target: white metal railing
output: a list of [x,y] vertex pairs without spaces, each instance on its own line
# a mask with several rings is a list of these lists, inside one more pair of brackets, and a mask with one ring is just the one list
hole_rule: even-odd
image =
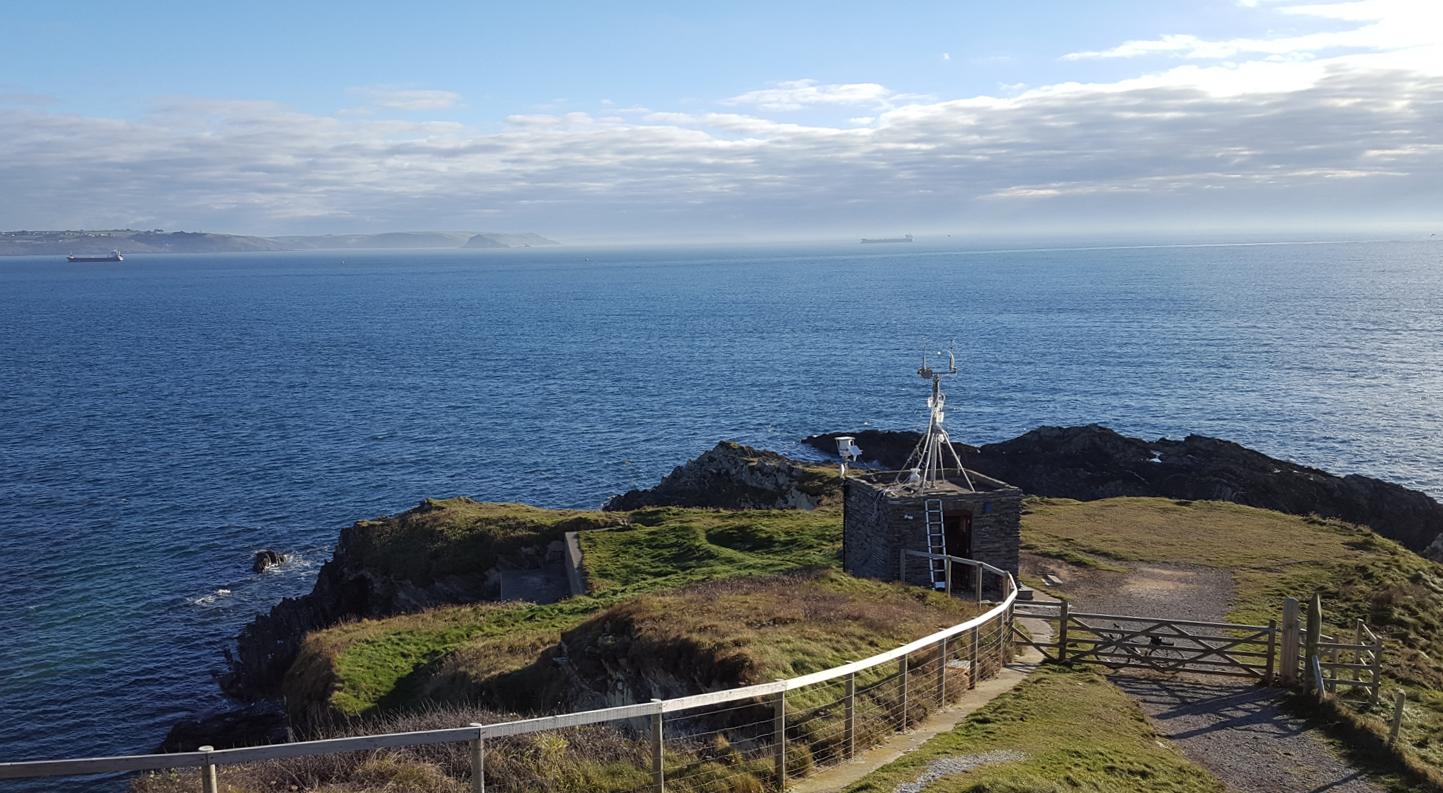
[[[937,676],[940,703],[945,697],[948,650],[969,652],[969,686],[975,686],[981,668],[993,662],[982,655],[997,654],[995,670],[1005,665],[1017,588],[1011,574],[984,563],[947,557],[949,561],[962,561],[999,576],[1003,584],[1003,601],[978,617],[869,658],[798,677],[722,691],[631,705],[491,724],[473,724],[466,727],[319,740],[219,750],[205,748],[192,752],[55,760],[0,762],[0,779],[71,776],[199,767],[203,791],[215,791],[215,767],[335,753],[462,742],[472,743],[473,790],[484,791],[483,760],[486,740],[636,719],[649,719],[656,745],[653,789],[660,792],[664,786],[661,757],[662,719],[667,714],[725,704],[772,699],[778,717],[773,730],[778,782],[785,784],[785,693],[834,680],[847,680],[847,720],[852,719],[857,674],[902,659],[899,677],[903,728],[907,727],[907,656],[936,645],[940,649]],[[855,726],[848,722],[845,754],[851,754]],[[979,637],[995,623],[995,640],[984,646]],[[950,640],[971,632],[970,641],[949,644]]]

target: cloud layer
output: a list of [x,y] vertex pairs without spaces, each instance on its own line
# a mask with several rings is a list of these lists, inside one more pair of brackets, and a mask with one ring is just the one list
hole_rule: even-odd
[[[0,107],[0,208],[10,227],[156,226],[263,233],[316,232],[427,227],[525,229],[566,237],[718,231],[768,235],[936,230],[1236,227],[1429,223],[1443,218],[1443,58],[1414,34],[1378,43],[1379,2],[1325,7],[1327,13],[1360,17],[1349,52],[1322,56],[1334,43],[1288,47],[1289,58],[1269,60],[1276,48],[1171,36],[1077,57],[1114,57],[1163,52],[1196,60],[1259,52],[1265,57],[1242,63],[1182,63],[1162,72],[1102,85],[1061,84],[1010,97],[944,101],[901,95],[877,84],[824,85],[810,79],[785,82],[716,103],[735,112],[512,116],[502,130],[483,132],[460,125],[314,116],[271,103],[173,99],[136,123],[52,113],[39,98],[16,96]],[[356,91],[370,109],[412,111],[449,107],[462,100],[450,92],[380,86]],[[872,113],[846,129],[787,122],[786,114],[817,105]]]

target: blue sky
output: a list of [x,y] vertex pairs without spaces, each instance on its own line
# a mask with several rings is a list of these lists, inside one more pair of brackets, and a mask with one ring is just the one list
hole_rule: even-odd
[[275,234],[419,229],[532,230],[570,241],[671,238],[818,238],[911,231],[920,234],[1174,233],[1235,235],[1336,233],[1425,234],[1443,223],[1443,13],[1432,0],[1016,3],[612,3],[99,3],[54,1],[8,5],[0,16],[0,228],[161,227]]

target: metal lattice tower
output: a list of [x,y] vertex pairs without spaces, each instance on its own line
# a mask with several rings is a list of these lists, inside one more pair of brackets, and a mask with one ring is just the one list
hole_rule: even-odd
[[965,482],[969,491],[973,486],[942,424],[945,418],[945,396],[940,386],[942,374],[957,374],[954,354],[948,351],[949,367],[944,371],[935,371],[927,365],[927,357],[924,352],[922,367],[916,372],[919,376],[932,380],[932,392],[927,401],[930,414],[929,425],[917,447],[909,457],[904,469],[910,472],[910,478],[900,484],[916,492],[927,492],[947,483],[946,472],[950,467],[958,471]]

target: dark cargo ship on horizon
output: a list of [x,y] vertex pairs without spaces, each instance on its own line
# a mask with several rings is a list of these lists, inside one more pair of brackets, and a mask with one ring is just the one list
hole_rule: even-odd
[[114,250],[110,255],[101,257],[92,257],[82,256],[78,257],[72,254],[67,257],[69,262],[117,262],[124,261],[123,257],[118,250]]

